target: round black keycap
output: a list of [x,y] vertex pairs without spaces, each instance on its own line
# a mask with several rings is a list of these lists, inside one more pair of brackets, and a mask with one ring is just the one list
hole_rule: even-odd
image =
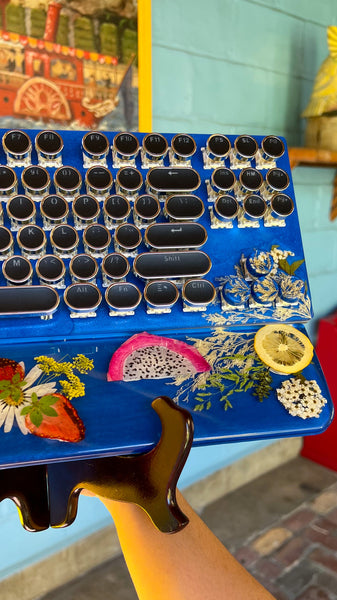
[[140,172],[136,169],[132,167],[124,167],[118,171],[117,176],[117,182],[123,189],[131,191],[137,191],[141,187],[142,183],[142,176]]
[[73,191],[77,189],[81,184],[81,176],[79,172],[74,168],[70,166],[63,166],[58,169],[55,173],[54,178],[55,185],[57,185],[61,190],[68,191]]
[[269,186],[274,190],[281,191],[287,188],[289,184],[289,178],[286,172],[278,168],[274,168],[269,170],[266,176],[266,180]]
[[108,169],[102,166],[94,166],[89,168],[86,174],[86,183],[92,188],[99,191],[104,191],[110,188],[113,182],[113,178],[112,175]]
[[30,218],[34,215],[35,211],[35,205],[33,201],[29,197],[22,195],[17,195],[10,199],[7,204],[7,210],[9,217],[12,217],[17,220],[26,220]]
[[181,157],[186,158],[191,157],[195,153],[196,149],[196,145],[195,141],[192,136],[185,134],[177,134],[172,140],[171,145],[174,153]]
[[19,130],[13,130],[3,135],[3,143],[5,150],[6,150],[13,154],[22,155],[26,153],[30,150],[31,146],[31,142],[29,136],[25,133]]
[[200,218],[204,212],[204,205],[202,201],[198,196],[185,194],[187,195],[173,195],[168,198],[165,203],[165,214],[173,219],[178,220],[186,220],[190,219],[192,220]]
[[3,265],[3,273],[5,278],[9,281],[13,283],[20,284],[26,283],[30,278],[32,274],[32,267],[30,262],[25,257],[21,256],[12,256],[5,261]]
[[230,149],[230,143],[227,137],[223,135],[215,134],[209,137],[207,141],[207,148],[212,155],[219,158],[226,157]]
[[58,249],[68,251],[73,249],[77,246],[78,242],[78,235],[75,229],[69,225],[63,224],[61,225],[57,225],[51,232],[50,237],[52,245]]
[[0,226],[0,253],[6,252],[6,251],[10,249],[13,244],[13,237],[11,232],[6,227],[2,226]]
[[149,195],[142,195],[135,200],[134,209],[137,215],[142,218],[147,219],[155,218],[159,215],[160,211],[160,205],[158,200],[156,197]]
[[244,208],[245,212],[248,216],[256,219],[261,218],[265,214],[266,210],[266,204],[264,200],[260,197],[256,195],[250,195],[245,199],[244,204]]
[[109,143],[107,137],[103,134],[97,131],[93,131],[84,135],[82,140],[82,144],[85,151],[92,156],[103,155],[108,153],[109,147]]
[[188,302],[192,304],[202,305],[206,305],[210,303],[214,300],[216,292],[214,286],[209,281],[202,279],[198,279],[189,281],[184,285],[182,293],[184,299]]
[[251,168],[246,168],[241,172],[240,177],[240,182],[243,187],[248,190],[254,191],[259,190],[263,182],[263,179],[261,173],[255,169]]
[[221,195],[217,197],[216,201],[214,206],[215,212],[220,218],[224,218],[225,220],[229,219],[233,219],[237,214],[239,208],[237,200],[232,196],[225,194],[226,195]]
[[61,219],[66,217],[69,211],[68,204],[61,196],[57,195],[49,195],[44,198],[41,202],[40,210],[43,215],[51,220],[56,219]]
[[131,310],[137,307],[140,302],[141,298],[141,294],[138,288],[133,284],[125,282],[119,283],[112,283],[106,291],[105,298],[107,303],[112,309],[121,310]]
[[214,170],[211,177],[212,186],[216,189],[220,191],[224,191],[231,190],[233,187],[236,179],[234,173],[230,169],[221,167]]
[[130,205],[128,200],[124,196],[120,195],[112,195],[107,198],[104,203],[104,207],[103,209],[106,214],[112,219],[120,220],[121,219],[125,219],[129,216],[130,212]]
[[156,133],[149,133],[144,137],[143,142],[143,147],[146,153],[152,157],[159,158],[165,155],[168,147],[167,139],[163,135]]
[[285,150],[283,142],[281,139],[275,136],[266,136],[262,141],[261,147],[263,151],[268,157],[273,158],[278,158],[283,155]]
[[89,280],[95,277],[98,271],[98,266],[96,260],[88,254],[79,254],[72,259],[69,266],[69,270],[71,275],[78,279],[85,280]]
[[131,224],[126,223],[121,225],[116,229],[115,236],[115,240],[119,246],[125,249],[130,250],[137,248],[141,242],[141,234],[138,228]]
[[101,294],[98,288],[94,284],[88,283],[74,283],[65,290],[64,299],[69,308],[75,311],[83,312],[88,311],[93,311],[97,309],[101,301]]
[[99,203],[93,196],[87,195],[79,195],[73,202],[73,210],[74,214],[81,218],[85,220],[92,219],[98,216],[100,211]]
[[36,271],[39,278],[50,283],[59,281],[64,276],[65,272],[65,266],[62,260],[58,257],[54,255],[45,255],[38,260],[36,264]]
[[257,143],[253,137],[249,136],[243,135],[236,138],[235,143],[235,148],[238,154],[245,158],[252,158],[256,153],[258,148]]
[[116,135],[113,142],[113,145],[116,151],[122,155],[132,157],[137,153],[139,147],[139,143],[137,138],[132,134],[123,132]]
[[37,149],[41,151],[42,153],[50,155],[55,155],[59,153],[63,148],[63,142],[62,138],[59,134],[54,131],[43,131],[38,133],[35,139],[35,144]]
[[36,251],[42,249],[46,243],[46,239],[44,231],[40,227],[36,225],[26,225],[20,229],[17,235],[17,240],[20,247],[27,250]]
[[271,200],[271,206],[272,212],[281,217],[287,217],[293,212],[294,208],[294,204],[292,199],[288,196],[284,194],[276,194]]
[[100,224],[93,224],[88,226],[85,230],[83,234],[83,241],[87,246],[93,250],[101,251],[107,248],[111,241],[111,236],[109,230],[104,226]]
[[126,258],[122,255],[118,253],[111,253],[104,257],[102,264],[102,270],[109,278],[114,279],[120,279],[126,276],[129,272],[130,266]]
[[4,166],[0,166],[0,191],[6,191],[10,189],[16,184],[17,180],[15,172],[9,167]]
[[38,191],[45,188],[50,182],[49,175],[46,169],[40,166],[35,166],[30,166],[25,169],[22,174],[22,185],[32,191]]
[[157,281],[148,283],[144,291],[144,297],[147,302],[153,306],[161,307],[162,306],[171,306],[178,300],[179,294],[177,287],[173,283],[169,281]]

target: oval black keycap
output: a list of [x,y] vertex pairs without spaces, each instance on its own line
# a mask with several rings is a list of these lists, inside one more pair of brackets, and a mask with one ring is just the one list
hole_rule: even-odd
[[258,219],[262,217],[265,213],[267,208],[265,201],[260,197],[256,195],[250,195],[245,199],[243,204],[245,213],[250,217]]
[[5,287],[0,287],[0,316],[37,316],[50,315],[55,312],[59,304],[59,296],[56,290],[46,285],[40,286]]
[[122,155],[130,157],[134,156],[138,152],[139,144],[138,139],[132,133],[123,132],[116,135],[113,141],[113,145],[116,151]]
[[219,191],[224,191],[231,190],[235,183],[236,178],[234,172],[227,168],[221,167],[214,170],[211,177],[211,183],[214,188]]
[[262,141],[261,147],[263,152],[270,158],[278,158],[283,155],[285,150],[283,141],[279,138],[275,136],[266,136]]
[[98,216],[100,211],[100,207],[98,201],[93,196],[84,194],[77,197],[73,202],[73,210],[74,214],[84,220],[92,219]]
[[238,154],[245,158],[250,158],[254,156],[258,150],[258,146],[256,140],[250,136],[243,135],[236,138],[235,143],[235,148]]
[[73,283],[65,290],[64,297],[65,302],[70,309],[78,312],[95,311],[101,303],[101,294],[98,288],[94,284],[88,283]]
[[147,183],[151,190],[155,192],[171,192],[173,193],[178,191],[185,192],[183,191],[191,192],[196,190],[200,185],[200,178],[198,172],[192,168],[176,167],[154,167],[147,173]]
[[145,288],[144,293],[144,297],[147,302],[151,305],[155,307],[159,307],[172,306],[177,300],[179,296],[179,293],[177,288],[172,282],[163,280],[165,281],[156,281],[148,283]]
[[211,303],[214,299],[216,295],[215,289],[212,283],[206,280],[202,279],[198,279],[189,281],[184,285],[182,293],[183,298],[188,302],[192,304],[205,306]]
[[17,235],[17,241],[20,247],[27,250],[36,251],[42,249],[46,243],[46,237],[44,232],[39,226],[33,225],[26,225],[20,229]]
[[118,253],[111,253],[104,257],[102,264],[102,270],[109,278],[114,279],[120,279],[126,276],[130,270],[130,266],[128,260],[122,255]]
[[136,168],[130,167],[124,167],[118,171],[116,178],[118,183],[120,187],[126,190],[131,192],[136,191],[142,186],[143,179],[141,173]]
[[35,212],[35,205],[33,201],[29,197],[22,195],[18,195],[10,199],[7,204],[7,212],[9,216],[19,221],[26,220],[34,216]]
[[107,138],[102,132],[93,131],[84,135],[82,141],[83,148],[87,153],[93,157],[102,155],[106,154],[109,150],[109,142]]
[[108,229],[104,226],[100,224],[93,224],[88,226],[85,230],[83,234],[83,242],[91,249],[95,251],[101,251],[107,248],[111,241],[111,235]]
[[38,260],[36,264],[36,272],[39,278],[45,281],[51,282],[56,282],[63,278],[65,274],[65,266],[61,258],[54,255],[45,255]]
[[277,216],[284,217],[288,216],[293,213],[294,208],[294,204],[292,199],[288,196],[284,194],[276,194],[271,200],[271,207],[272,215],[274,212]]
[[105,200],[103,209],[106,215],[112,219],[116,219],[117,220],[122,219],[126,219],[130,213],[130,204],[128,200],[124,196],[120,195],[112,195]]
[[145,238],[146,243],[151,247],[157,249],[173,249],[200,248],[207,240],[207,234],[206,230],[202,225],[195,223],[179,223],[175,224],[169,223],[161,223],[159,224],[152,224],[146,229]]
[[58,225],[51,231],[50,238],[52,245],[58,249],[68,251],[75,248],[78,243],[78,235],[76,231],[72,226],[64,224],[65,225]]
[[17,182],[17,178],[15,173],[10,167],[4,166],[0,166],[0,191],[6,192],[5,191],[9,190],[15,186]]
[[13,243],[13,237],[11,232],[6,227],[2,226],[0,226],[0,253],[3,253],[7,251],[12,247]]
[[266,176],[266,180],[268,185],[274,190],[281,191],[287,188],[289,184],[289,178],[286,172],[279,168],[275,168],[269,170]]
[[176,154],[180,157],[186,158],[191,157],[195,153],[196,149],[196,145],[195,141],[192,136],[185,134],[177,134],[172,140],[171,145],[174,152]]
[[63,148],[63,141],[61,136],[57,132],[53,131],[43,131],[38,133],[35,139],[35,144],[37,149],[41,151],[42,153],[50,155],[58,154]]
[[212,155],[219,158],[226,157],[230,149],[230,143],[227,137],[223,135],[215,134],[209,137],[207,141],[207,148]]
[[86,174],[86,182],[89,187],[94,189],[98,191],[103,191],[108,189],[112,186],[113,180],[112,175],[108,169],[103,166],[94,166],[89,168]]
[[45,188],[49,185],[50,180],[49,175],[46,169],[40,166],[33,165],[28,167],[23,171],[22,176],[22,182],[23,186],[29,190],[34,191],[38,191]]
[[212,265],[209,257],[203,251],[187,251],[183,252],[154,252],[141,254],[135,258],[133,267],[135,274],[144,279],[158,279],[175,278],[202,277],[208,273]]
[[131,224],[126,223],[121,225],[116,229],[115,236],[115,240],[120,247],[131,250],[137,248],[141,242],[141,238],[142,239],[140,230],[135,226]]
[[261,173],[255,169],[251,168],[246,168],[241,172],[240,177],[240,182],[242,186],[246,189],[251,191],[255,191],[259,190],[263,183],[263,179]]
[[173,195],[168,198],[165,203],[165,214],[171,218],[177,220],[181,220],[198,219],[203,215],[204,211],[204,205],[202,201],[199,197],[194,195],[187,194],[185,195]]
[[73,167],[69,166],[63,166],[58,169],[55,173],[54,178],[55,185],[62,190],[67,191],[73,191],[77,189],[81,186],[81,176],[78,170]]
[[85,280],[89,280],[93,278],[97,275],[98,270],[98,266],[96,260],[88,254],[79,254],[72,259],[69,266],[69,270],[71,275],[78,279]]
[[149,133],[144,137],[143,142],[143,147],[146,153],[152,157],[159,158],[165,155],[168,147],[167,139],[163,135],[156,133]]
[[19,130],[12,130],[3,135],[3,144],[6,151],[7,149],[10,153],[20,155],[27,153],[31,147],[31,140],[27,134]]
[[134,206],[135,213],[141,218],[148,219],[155,218],[159,215],[160,211],[160,206],[159,202],[157,198],[151,195],[146,194],[138,197],[135,201]]
[[30,278],[32,274],[32,267],[30,262],[25,257],[21,256],[12,256],[5,261],[3,265],[3,274],[5,278],[9,281],[14,284],[23,284],[27,282]]
[[224,194],[217,197],[214,205],[214,209],[217,216],[226,220],[228,219],[232,219],[238,214],[239,206],[237,201],[235,197],[228,194]]
[[62,219],[66,217],[69,211],[68,203],[64,199],[64,198],[58,195],[49,195],[44,198],[41,202],[40,210],[42,214],[46,217],[51,220],[55,219],[57,220]]
[[137,307],[141,300],[141,294],[138,288],[133,284],[126,282],[120,283],[112,283],[106,291],[105,298],[107,303],[112,309],[119,310],[132,310]]

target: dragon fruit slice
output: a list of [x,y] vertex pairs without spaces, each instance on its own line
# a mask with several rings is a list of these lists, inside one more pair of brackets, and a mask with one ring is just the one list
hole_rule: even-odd
[[211,369],[210,365],[196,349],[184,342],[143,332],[135,335],[130,338],[119,347],[113,355],[110,362],[107,377],[108,381],[132,381],[144,379],[158,379],[181,376],[188,377],[197,373],[208,371]]

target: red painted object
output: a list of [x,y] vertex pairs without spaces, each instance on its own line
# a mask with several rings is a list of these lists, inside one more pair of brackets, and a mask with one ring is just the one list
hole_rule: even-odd
[[[337,311],[326,318],[321,320],[319,324],[318,339],[316,347],[316,351],[327,382],[336,412],[337,406]],[[334,419],[332,423],[324,433],[318,435],[305,437],[301,455],[331,469],[337,471],[337,419]]]

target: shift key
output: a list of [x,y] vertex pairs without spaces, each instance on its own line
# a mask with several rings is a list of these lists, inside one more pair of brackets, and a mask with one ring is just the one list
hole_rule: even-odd
[[176,252],[152,252],[140,254],[135,259],[133,267],[135,275],[145,280],[160,279],[184,279],[198,277],[202,277],[208,273],[212,265],[211,261],[207,254],[201,251],[180,251]]

